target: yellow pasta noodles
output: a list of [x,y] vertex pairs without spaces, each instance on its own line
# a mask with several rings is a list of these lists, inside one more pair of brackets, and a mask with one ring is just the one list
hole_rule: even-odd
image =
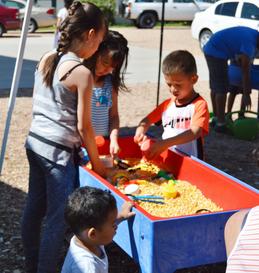
[[[177,180],[173,187],[177,193],[176,198],[164,198],[164,204],[158,204],[149,202],[137,201],[140,206],[149,213],[154,216],[163,217],[171,217],[187,215],[198,213],[221,211],[222,209],[211,200],[205,197],[197,187],[186,181],[181,180]],[[140,195],[154,195],[163,197],[164,195],[163,189],[167,183],[172,183],[165,179],[156,176],[160,169],[155,165],[149,162],[146,162],[135,159],[128,159],[124,161],[132,167],[126,170],[115,170],[113,177],[117,173],[124,174],[125,176],[123,180],[117,180],[116,187],[123,193],[126,184],[131,182],[139,184]]]

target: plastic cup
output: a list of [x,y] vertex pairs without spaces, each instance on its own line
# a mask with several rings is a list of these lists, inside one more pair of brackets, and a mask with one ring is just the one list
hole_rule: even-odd
[[101,156],[100,159],[103,164],[106,168],[112,168],[113,166],[113,158],[110,156]]
[[103,136],[97,136],[96,135],[95,140],[97,147],[100,147],[104,146],[105,142],[105,140]]
[[136,184],[130,184],[126,186],[124,190],[124,193],[127,194],[135,194],[139,193],[140,189],[139,191],[139,186]]

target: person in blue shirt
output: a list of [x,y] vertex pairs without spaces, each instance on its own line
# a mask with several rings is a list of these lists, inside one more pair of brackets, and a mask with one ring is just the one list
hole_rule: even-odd
[[228,72],[228,61],[235,58],[238,54],[242,73],[242,87],[243,91],[242,100],[242,108],[251,108],[251,100],[250,95],[251,91],[250,74],[250,69],[253,59],[254,59],[259,48],[259,31],[246,27],[233,27],[231,28],[225,29],[215,33],[203,48],[209,71],[210,86],[213,111],[216,118],[214,121],[214,127],[215,131],[224,133],[226,132],[225,119],[225,113],[226,97],[229,85]]

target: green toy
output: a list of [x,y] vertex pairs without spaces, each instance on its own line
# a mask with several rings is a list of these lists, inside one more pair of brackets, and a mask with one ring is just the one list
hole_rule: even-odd
[[[246,116],[246,114],[254,115],[258,116],[256,112],[248,111],[240,112],[242,111],[237,111],[226,114],[226,118],[227,128],[229,129],[232,135],[239,139],[246,140],[252,140],[256,138],[259,132],[259,119],[254,117]],[[243,114],[241,118],[241,116],[234,120],[233,119],[233,114]]]
[[176,180],[175,181],[173,175],[169,175],[166,171],[162,170],[159,170],[157,174],[157,177],[160,177],[165,179],[174,183],[175,184],[177,183]]

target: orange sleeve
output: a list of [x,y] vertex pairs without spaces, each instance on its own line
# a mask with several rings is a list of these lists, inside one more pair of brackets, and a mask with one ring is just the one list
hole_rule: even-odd
[[204,99],[199,99],[195,104],[195,109],[194,114],[192,118],[192,122],[191,124],[199,127],[202,128],[202,136],[204,136],[208,134],[209,130],[209,113],[207,103]]
[[158,106],[153,111],[147,115],[148,120],[152,123],[151,124],[155,123],[161,120],[162,119],[162,115],[166,108],[167,108],[171,101],[171,99],[167,99]]

